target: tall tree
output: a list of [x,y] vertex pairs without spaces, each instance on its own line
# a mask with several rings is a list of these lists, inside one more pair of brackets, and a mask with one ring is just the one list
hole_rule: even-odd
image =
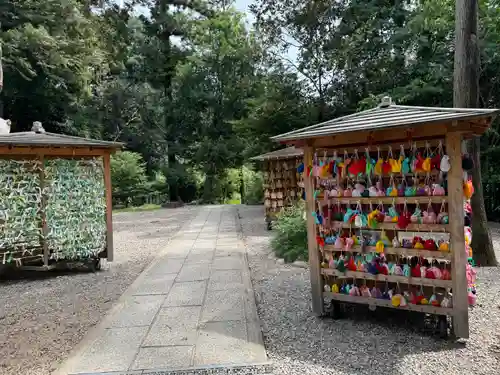
[[228,168],[238,167],[242,164],[244,144],[238,135],[235,121],[243,118],[248,114],[247,101],[254,93],[257,80],[256,69],[260,60],[261,53],[255,39],[246,29],[240,14],[229,10],[219,13],[210,19],[197,23],[190,38],[190,47],[193,53],[179,69],[178,91],[174,94],[175,107],[182,111],[182,119],[177,126],[192,129],[192,139],[190,147],[192,161],[198,164],[206,177],[203,190],[205,202],[213,202],[219,197],[220,185]]
[[[178,47],[174,45],[171,39],[173,36],[182,37],[186,34],[187,30],[188,20],[186,16],[186,11],[192,11],[204,16],[210,16],[212,12],[208,8],[204,2],[199,0],[155,0],[150,8],[151,17],[142,17],[150,33],[158,38],[159,55],[158,76],[153,78],[153,82],[160,84],[163,90],[165,99],[164,130],[163,128],[167,143],[167,153],[169,165],[174,169],[177,162],[177,158],[179,147],[178,139],[176,130],[178,127],[175,120],[172,116],[173,107],[172,84],[181,53]],[[170,191],[170,200],[178,200],[178,188],[173,181]]]
[[[456,0],[455,50],[454,87],[454,107],[479,107],[479,79],[480,59],[478,40],[478,0]],[[471,151],[475,165],[472,172],[473,181],[475,192],[471,201],[473,212],[472,226],[474,235],[472,245],[476,260],[483,265],[497,265],[495,254],[489,231],[484,203],[483,192],[481,180],[480,141],[480,137],[475,137],[471,142]]]

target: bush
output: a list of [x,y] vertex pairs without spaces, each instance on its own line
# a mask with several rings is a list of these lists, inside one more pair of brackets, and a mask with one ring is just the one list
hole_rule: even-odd
[[115,200],[126,204],[131,197],[135,195],[137,191],[147,190],[145,185],[147,180],[145,164],[140,154],[128,151],[123,151],[111,156],[111,172],[113,192],[113,197]]
[[262,204],[264,200],[263,183],[263,176],[261,172],[256,172],[244,166],[243,172],[244,186],[244,192],[245,194],[244,199],[244,203],[249,204]]
[[278,257],[284,258],[285,262],[292,262],[296,260],[308,260],[307,225],[304,215],[305,205],[303,201],[300,201],[293,206],[285,209],[279,214],[273,226],[276,231],[276,236],[272,239],[271,244],[273,250]]
[[163,170],[168,185],[174,187],[177,195],[177,197],[170,197],[170,200],[175,200],[180,199],[184,202],[191,202],[197,198],[198,194],[197,177],[195,173],[186,166],[179,163],[177,163]]

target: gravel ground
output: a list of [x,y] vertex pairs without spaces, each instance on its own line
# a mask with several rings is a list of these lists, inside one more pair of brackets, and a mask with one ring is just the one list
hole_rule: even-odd
[[[470,339],[465,342],[454,343],[437,339],[428,334],[410,329],[401,324],[386,324],[368,319],[344,319],[335,321],[329,318],[321,319],[314,317],[310,309],[310,290],[308,270],[280,264],[273,258],[269,245],[270,233],[265,228],[262,207],[250,207],[240,206],[239,213],[242,223],[262,327],[267,353],[274,366],[273,374],[299,375],[310,374],[326,374],[330,375],[351,374],[422,375],[433,374],[462,375],[467,373],[477,375],[500,375],[500,268],[481,268],[478,273],[478,305],[470,313]],[[497,252],[500,248],[500,229],[492,229]]]
[[47,375],[57,367],[59,361],[63,360],[74,346],[78,344],[91,327],[98,323],[105,313],[142,271],[153,259],[156,253],[166,245],[169,238],[178,231],[181,225],[195,215],[197,210],[194,206],[175,209],[167,209],[144,212],[114,214],[114,235],[115,261],[111,264],[105,265],[101,271],[94,274],[85,272],[38,274],[29,278],[24,277],[17,280],[0,281],[0,296],[2,302],[0,306],[0,375]]

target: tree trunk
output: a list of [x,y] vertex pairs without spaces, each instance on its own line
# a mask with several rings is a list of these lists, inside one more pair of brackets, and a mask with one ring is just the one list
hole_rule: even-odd
[[243,204],[245,203],[245,194],[244,175],[244,168],[245,167],[241,166],[240,171],[240,194],[241,198],[240,199],[240,203]]
[[[454,107],[479,107],[479,77],[480,59],[478,41],[478,0],[456,0],[455,39],[454,80]],[[473,238],[472,245],[474,257],[479,264],[486,265],[496,265],[496,260],[487,221],[481,180],[480,157],[480,137],[475,137],[470,147],[475,165],[472,174],[475,193],[471,201],[473,213],[472,227],[473,231]]]

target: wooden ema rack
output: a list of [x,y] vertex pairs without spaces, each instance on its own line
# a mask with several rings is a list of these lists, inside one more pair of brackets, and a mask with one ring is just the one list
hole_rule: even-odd
[[[451,317],[455,336],[465,338],[469,338],[468,308],[468,285],[465,272],[467,260],[465,251],[463,198],[463,177],[461,147],[462,133],[446,127],[440,136],[444,139],[445,152],[449,157],[451,167],[447,175],[447,196],[379,197],[324,197],[315,185],[320,179],[311,175],[303,177],[306,196],[307,214],[308,243],[313,311],[318,315],[325,315],[325,300],[399,309]],[[440,280],[389,275],[374,275],[363,272],[340,272],[336,269],[322,268],[322,252],[317,243],[318,227],[312,212],[326,204],[350,206],[360,204],[364,207],[371,205],[375,208],[379,205],[412,205],[441,204],[445,202],[450,224],[410,224],[404,229],[399,229],[397,223],[389,222],[380,223],[376,228],[360,228],[369,231],[385,230],[397,237],[399,231],[449,233],[449,253],[434,251],[388,247],[384,249],[384,254],[410,256],[421,256],[451,263],[451,280]],[[452,307],[408,304],[404,307],[394,307],[390,300],[353,296],[339,293],[325,292],[324,283],[331,279],[337,284],[346,279],[367,282],[370,287],[378,282],[406,284],[408,289],[423,288],[426,292],[430,289],[438,288],[445,293],[449,289],[453,290]],[[360,151],[369,146],[369,142],[382,144],[385,138],[378,138],[378,134],[386,133],[374,131],[365,137],[365,147],[361,135],[347,132],[345,137],[322,137],[321,141],[313,139],[300,141],[304,151],[304,166],[313,166],[315,147],[325,147],[336,148],[340,155],[353,143]],[[332,222],[332,228],[359,230],[353,225],[341,222]],[[432,129],[423,125],[419,125],[420,140],[425,140],[426,129]],[[324,252],[347,251],[334,249],[333,246],[325,245]],[[356,252],[360,248],[353,248],[348,252]],[[349,140],[343,143],[338,140],[345,138]]]

